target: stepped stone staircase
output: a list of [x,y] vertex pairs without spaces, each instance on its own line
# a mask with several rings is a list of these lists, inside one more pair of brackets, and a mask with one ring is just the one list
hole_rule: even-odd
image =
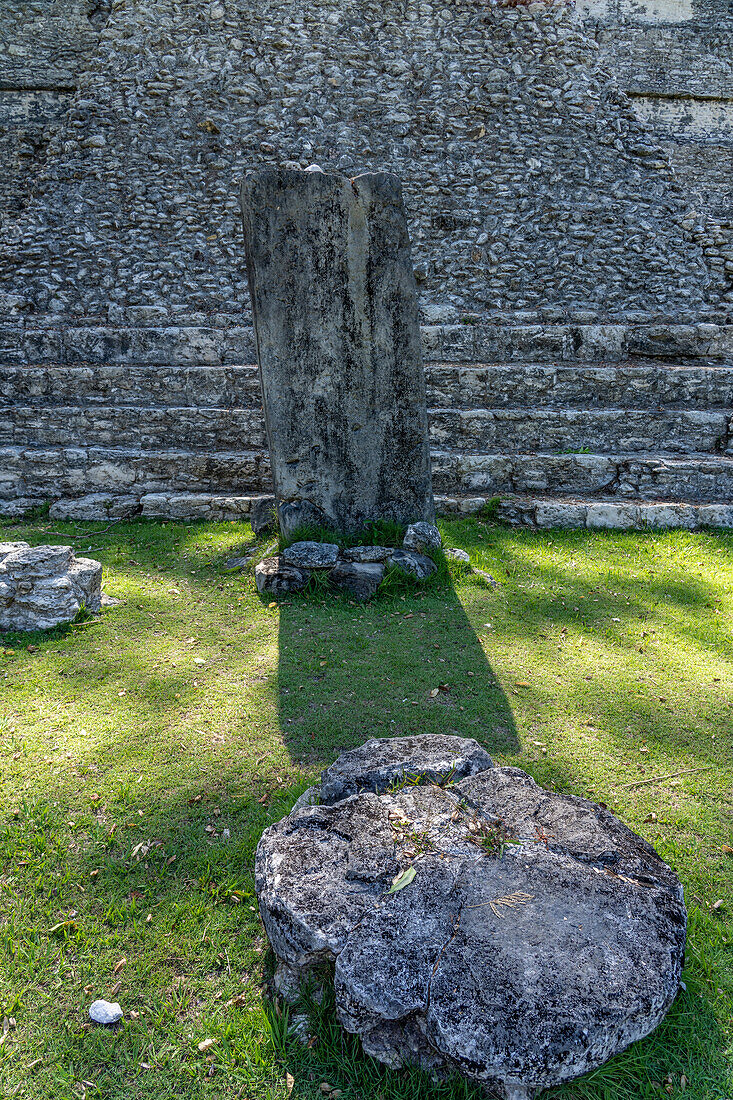
[[[733,325],[676,325],[492,324],[478,322],[423,328],[436,502],[441,512],[470,514],[498,497],[497,514],[519,525],[604,528],[733,526]],[[13,516],[50,499],[54,517],[95,519],[140,513],[181,519],[246,517],[254,500],[272,490],[251,327],[222,322],[218,326],[184,325],[141,328],[12,326],[0,332],[0,515]]]

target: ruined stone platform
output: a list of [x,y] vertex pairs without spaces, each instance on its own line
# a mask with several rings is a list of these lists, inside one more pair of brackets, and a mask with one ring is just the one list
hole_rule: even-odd
[[261,915],[279,965],[275,983],[292,998],[301,979],[333,974],[337,1018],[345,1029],[360,1036],[364,1051],[393,1068],[412,1063],[441,1072],[455,1070],[509,1100],[522,1100],[588,1072],[648,1033],[661,1021],[678,991],[685,944],[686,915],[680,882],[649,845],[602,807],[582,799],[546,791],[516,767],[496,767],[474,740],[428,736],[375,741],[347,753],[323,773],[322,784],[303,795],[290,815],[264,832],[256,854],[256,883]]
[[[506,322],[422,326],[434,492],[439,512],[463,514],[477,511],[495,496],[503,498],[500,514],[510,522],[540,527],[732,527],[733,517],[733,325],[665,325],[513,324]],[[126,512],[176,519],[242,519],[260,496],[273,492],[251,326],[231,324],[140,328],[26,326],[0,333],[0,514],[15,515],[47,500],[64,501],[55,514],[94,519]]]
[[98,561],[76,556],[70,546],[31,546],[25,542],[0,542],[0,631],[22,631],[45,630],[73,620],[82,608],[97,612],[101,606],[102,565]]

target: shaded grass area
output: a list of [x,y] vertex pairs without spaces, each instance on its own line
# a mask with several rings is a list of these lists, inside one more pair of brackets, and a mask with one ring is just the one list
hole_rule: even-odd
[[[247,525],[66,524],[41,519],[30,526],[5,526],[1,538],[71,544],[105,563],[105,588],[124,603],[87,622],[36,636],[5,636],[0,643],[0,1015],[15,1020],[0,1048],[0,1095],[23,1097],[226,1097],[314,1099],[325,1080],[350,1100],[478,1100],[478,1091],[460,1081],[435,1084],[419,1073],[392,1072],[367,1059],[333,1023],[329,1006],[310,1006],[315,1044],[308,1050],[286,1038],[284,1020],[262,1000],[269,958],[254,898],[253,859],[258,837],[338,753],[370,737],[441,731],[476,737],[500,762],[520,765],[544,785],[601,800],[650,841],[683,878],[691,923],[684,990],[658,1032],[588,1077],[551,1095],[592,1100],[683,1095],[701,1100],[727,1100],[733,1093],[731,1050],[733,861],[731,766],[733,731],[733,537],[716,534],[528,534],[469,520],[443,525],[447,544],[461,547],[501,582],[495,590],[451,565],[451,582],[426,591],[393,591],[364,607],[319,592],[272,607],[257,597],[251,573],[228,574],[224,562],[254,543]],[[121,1000],[126,1022],[109,1032],[89,1025],[87,1006],[99,996]]]

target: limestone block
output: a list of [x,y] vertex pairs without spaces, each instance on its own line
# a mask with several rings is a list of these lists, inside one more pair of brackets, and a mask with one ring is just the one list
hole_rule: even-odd
[[309,541],[302,541],[293,544],[282,552],[282,560],[295,568],[308,569],[328,569],[334,567],[339,556],[339,548],[337,544],[332,543]]
[[[372,741],[343,755],[323,774],[320,790],[306,792],[289,816],[265,830],[257,849],[255,876],[261,915],[271,944],[292,992],[318,963],[333,962],[336,1013],[345,1030],[360,1036],[365,1052],[395,1068],[408,1063],[460,1073],[506,1100],[525,1100],[587,1072],[652,1031],[663,1018],[678,991],[685,946],[686,916],[680,880],[649,845],[599,804],[543,789],[516,767],[495,767],[476,743],[446,736]],[[449,777],[458,780],[442,789],[435,784]]]
[[301,591],[309,580],[309,573],[285,562],[281,557],[277,555],[265,558],[255,567],[255,579],[258,591],[262,593],[268,593],[277,596]]
[[351,180],[335,173],[264,169],[244,179],[241,194],[248,272],[276,497],[290,507],[280,510],[280,523],[285,533],[320,516],[325,525],[349,532],[372,520],[432,521],[434,514],[427,436],[427,414],[416,291],[400,182],[387,173],[364,174]]
[[437,567],[431,558],[413,551],[403,550],[393,550],[388,560],[388,564],[397,568],[419,580],[424,580],[436,571]]
[[430,549],[441,550],[442,540],[440,532],[434,525],[424,522],[409,525],[403,540],[403,549],[420,552]]
[[97,521],[107,519],[128,518],[140,512],[140,502],[138,497],[127,494],[113,495],[98,493],[76,498],[63,498],[54,502],[49,511],[50,518],[65,520]]
[[392,551],[390,547],[376,546],[355,546],[357,547],[346,548],[343,552],[343,557],[349,561],[361,563],[378,563],[386,561]]
[[336,588],[348,594],[354,599],[361,601],[367,600],[374,596],[384,576],[385,565],[380,562],[365,563],[344,561],[339,561],[329,574],[329,583]]
[[0,544],[0,631],[21,631],[44,630],[72,620],[83,606],[92,611],[99,611],[101,604],[102,564],[94,560],[76,557],[70,546],[47,546],[31,547],[25,542]]
[[707,526],[725,528],[733,528],[733,505],[729,504],[711,504],[700,506],[697,511],[698,515],[698,521],[701,526]]
[[562,501],[545,501],[539,500],[535,509],[535,524],[541,528],[581,528],[585,526],[587,509],[584,505]]
[[669,504],[641,503],[638,508],[640,525],[646,525],[654,528],[665,529],[678,528],[695,529],[699,523],[699,518],[695,507],[688,504]]
[[587,507],[586,524],[587,528],[606,529],[632,529],[639,526],[639,511],[638,506],[628,503],[612,503],[590,502]]

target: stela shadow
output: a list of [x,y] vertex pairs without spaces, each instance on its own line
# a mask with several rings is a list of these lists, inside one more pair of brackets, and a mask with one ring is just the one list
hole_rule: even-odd
[[342,750],[358,746],[370,738],[394,737],[430,733],[473,737],[488,750],[504,754],[520,751],[512,710],[449,577],[427,588],[385,594],[361,605],[327,592],[307,598],[294,596],[280,603],[277,702],[283,739],[292,757],[307,766],[330,763]]

